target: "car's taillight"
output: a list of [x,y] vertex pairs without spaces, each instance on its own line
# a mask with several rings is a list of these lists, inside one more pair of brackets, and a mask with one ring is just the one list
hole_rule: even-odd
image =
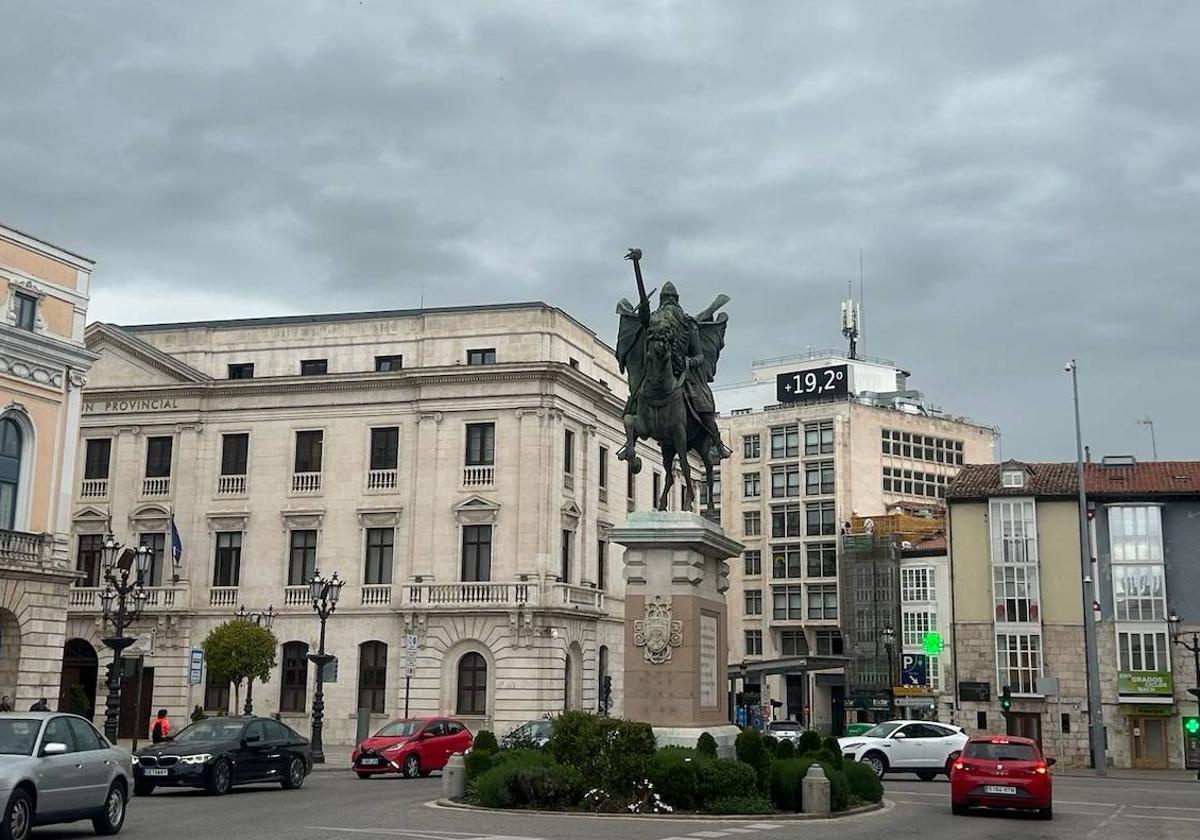
[[1047,767],[1043,764],[1039,764],[1032,769],[1035,774],[1043,775],[1047,774]]
[[966,769],[966,765],[962,762],[957,762],[952,766],[956,770],[962,770]]

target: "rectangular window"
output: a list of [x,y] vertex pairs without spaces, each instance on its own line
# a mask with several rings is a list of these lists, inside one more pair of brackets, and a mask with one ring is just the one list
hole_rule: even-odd
[[1021,563],[1036,564],[1038,560],[1036,519],[1034,502],[1030,499],[1004,500],[991,500],[990,511],[993,564],[1014,564]]
[[78,538],[77,555],[77,571],[84,572],[84,578],[76,582],[76,586],[95,587],[100,585],[100,574],[104,536],[99,534],[80,534]]
[[392,578],[394,542],[395,528],[367,528],[366,533],[366,552],[364,578],[364,584],[392,584]]
[[[719,470],[714,469],[713,475],[712,490],[714,512],[713,521],[720,525],[721,489],[721,478]],[[699,498],[703,516],[708,516],[707,510],[709,495],[708,485],[701,474],[699,488]],[[681,494],[681,506],[685,488],[681,481],[679,485]]]
[[743,460],[754,460],[760,458],[761,444],[760,434],[743,435]]
[[381,642],[372,641],[363,643],[359,647],[360,654],[357,709],[369,709],[373,713],[379,714],[385,712],[387,687],[387,645]]
[[632,470],[627,467],[627,486],[626,490],[627,498],[627,510],[634,511],[636,504],[636,477]]
[[255,365],[252,363],[234,363],[227,365],[227,378],[233,380],[250,379],[254,378]]
[[214,679],[210,674],[206,674],[206,681],[204,695],[204,710],[222,715],[228,715],[230,695],[230,683]]
[[837,560],[836,543],[811,543],[806,546],[807,564],[806,576],[811,578],[820,577],[837,577]]
[[151,566],[144,580],[146,586],[162,586],[163,579],[165,546],[165,533],[142,533],[138,543],[151,549]]
[[745,511],[743,514],[743,532],[745,537],[753,537],[761,535],[761,511]]
[[828,495],[835,492],[835,477],[834,462],[830,461],[810,463],[805,465],[806,495]]
[[574,461],[574,433],[571,429],[564,430],[564,451],[563,470],[565,475],[573,475],[574,471],[573,467]]
[[834,450],[834,432],[832,421],[805,424],[805,455],[832,454]]
[[389,470],[396,469],[398,465],[398,446],[399,428],[394,427],[380,427],[371,429],[370,470]]
[[826,619],[836,619],[838,615],[838,597],[836,584],[811,584],[807,586],[808,596],[808,618],[817,620]]
[[927,634],[936,632],[936,614],[926,610],[905,610],[901,614],[901,645],[909,647],[921,647]]
[[773,605],[773,618],[779,620],[803,620],[802,599],[802,591],[800,585],[789,585],[772,587]]
[[464,525],[462,529],[462,582],[484,582],[490,580],[492,544],[492,525]]
[[16,324],[17,328],[31,332],[35,331],[36,321],[37,301],[36,297],[15,291],[15,304]]
[[772,498],[800,497],[800,468],[798,464],[790,464],[782,466],[774,466],[771,470],[771,494]]
[[243,476],[247,474],[248,458],[248,433],[222,434],[221,475],[234,475]]
[[788,504],[786,505],[776,505],[771,507],[771,535],[774,539],[798,537],[802,536],[800,512],[800,504]]
[[466,425],[466,442],[465,465],[470,466],[494,466],[495,448],[495,423],[474,423]]
[[762,574],[761,561],[761,550],[746,550],[744,553],[744,576],[759,576]]
[[307,655],[308,645],[303,642],[290,642],[282,646],[282,672],[280,702],[280,711],[296,713],[305,711],[307,695],[306,689],[308,665]]
[[652,503],[657,507],[662,491],[662,476],[655,471],[652,476]]
[[492,365],[496,364],[496,350],[493,348],[484,348],[482,349],[471,349],[467,351],[467,363],[469,366]]
[[754,589],[752,590],[746,590],[744,594],[745,598],[745,602],[744,609],[745,615],[752,616],[761,615],[763,603],[761,589]]
[[85,480],[103,480],[109,477],[111,451],[111,438],[89,438],[86,442],[85,469]]
[[1064,734],[1068,734],[1071,732],[1070,715],[1069,713],[1061,713],[1060,719],[1061,721],[1061,732]]
[[597,588],[604,592],[607,587],[607,577],[608,541],[600,538],[597,542]]
[[746,630],[744,636],[745,656],[762,656],[762,630]]
[[323,431],[319,430],[297,431],[295,436],[296,444],[294,463],[294,473],[318,473],[322,471],[323,442]]
[[1014,694],[1036,694],[1036,680],[1042,673],[1041,638],[1039,633],[1009,633],[1001,632],[996,634],[997,666],[997,684],[1001,687],[1008,685]]
[[780,652],[782,656],[808,656],[809,652],[806,635],[803,630],[784,630],[780,632]]
[[1113,564],[1112,569],[1114,602],[1116,618],[1122,621],[1162,621],[1166,619],[1166,609],[1164,575],[1164,567],[1160,565],[1121,565]]
[[836,629],[819,629],[815,631],[816,637],[816,655],[821,656],[844,656],[844,644],[840,631]]
[[987,724],[987,715],[985,711],[977,711],[977,728],[981,731],[986,732],[988,727]]
[[1027,564],[1020,565],[1002,565],[993,567],[993,587],[995,618],[996,622],[1039,622],[1040,605],[1037,569]]
[[169,477],[171,473],[173,442],[173,437],[167,436],[160,437],[148,437],[147,442],[147,453],[145,477],[149,478],[162,477]]
[[806,532],[808,536],[820,536],[835,535],[837,531],[836,524],[835,505],[833,501],[825,501],[816,503],[810,503],[806,505],[807,528]]
[[1161,519],[1161,509],[1156,506],[1122,506],[1108,508],[1109,536],[1113,563],[1154,561],[1161,563],[1163,558]]
[[1172,671],[1166,632],[1119,632],[1117,636],[1118,642],[1119,671]]
[[374,361],[374,368],[376,372],[392,372],[401,370],[403,366],[403,355],[385,355],[383,356],[375,356]]
[[316,570],[317,540],[317,530],[292,530],[290,534],[288,575],[288,586],[297,586],[307,584],[313,576]]
[[569,583],[572,581],[574,537],[574,532],[564,528],[561,532],[561,551],[560,580],[564,583]]
[[300,361],[300,373],[303,376],[316,375],[325,375],[328,371],[328,359],[310,359]]
[[609,449],[605,446],[599,446],[599,458],[598,481],[602,496],[606,496],[608,487],[608,469]]
[[799,457],[799,427],[794,425],[771,429],[771,458],[775,459]]
[[802,546],[798,544],[772,546],[772,577],[777,579],[802,577]]
[[934,569],[927,567],[901,568],[901,601],[905,603],[920,602],[926,602],[935,600]]
[[743,475],[743,496],[748,499],[761,497],[761,475],[757,472],[753,473],[747,473]]
[[242,542],[242,532],[238,531],[231,532],[217,532],[214,565],[213,586],[226,587],[239,586],[240,578],[240,562]]

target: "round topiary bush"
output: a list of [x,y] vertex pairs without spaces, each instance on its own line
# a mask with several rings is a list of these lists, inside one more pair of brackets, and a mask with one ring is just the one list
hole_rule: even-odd
[[775,758],[781,760],[791,759],[796,757],[795,748],[790,740],[780,740],[776,746],[775,751]]
[[499,748],[495,734],[488,730],[481,730],[475,735],[472,747],[472,752],[492,753],[496,752]]
[[754,769],[747,764],[735,759],[700,760],[696,766],[698,781],[697,799],[700,806],[705,809],[712,803],[720,799],[754,797],[758,797],[757,778]]
[[755,730],[748,728],[739,733],[735,742],[735,752],[738,760],[749,766],[755,770],[759,790],[764,793],[768,791],[770,771],[771,755],[767,748],[761,735]]
[[878,802],[882,800],[883,792],[883,785],[872,769],[866,765],[858,762],[845,762],[843,770],[848,786],[850,797],[866,802]]
[[840,769],[842,768],[843,760],[842,752],[839,744],[836,738],[832,737],[825,737],[821,743],[822,750],[828,751],[833,760],[834,765]]
[[699,737],[696,748],[696,752],[700,757],[717,758],[718,754],[716,741],[710,733],[705,732]]
[[821,740],[820,736],[817,732],[810,730],[806,730],[800,736],[796,745],[796,750],[799,754],[814,753],[818,751],[821,747]]

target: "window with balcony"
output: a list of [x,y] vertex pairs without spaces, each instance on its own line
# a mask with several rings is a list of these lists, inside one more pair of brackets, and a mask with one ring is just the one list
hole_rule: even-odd
[[782,630],[780,634],[780,655],[792,657],[810,655],[806,636],[803,630]]
[[806,571],[807,577],[816,578],[828,578],[837,576],[837,560],[836,543],[825,542],[823,543],[811,543],[806,546],[807,569]]
[[320,482],[323,463],[323,430],[306,430],[295,432],[295,447],[293,485],[293,492],[314,492],[320,489]]
[[808,536],[828,536],[837,534],[837,527],[835,511],[835,503],[831,500],[822,502],[810,503],[806,504],[806,532]]
[[789,464],[781,466],[773,466],[771,470],[771,494],[772,498],[800,497],[800,468],[798,464]]
[[744,591],[744,613],[748,616],[762,615],[763,601],[761,589],[753,589]]
[[827,495],[835,493],[835,475],[834,462],[830,461],[810,463],[805,465],[805,488],[806,495]]
[[173,445],[173,437],[167,436],[155,436],[147,438],[147,450],[145,474],[146,479],[163,478],[169,478],[171,474]]
[[791,538],[803,536],[801,525],[800,504],[787,504],[771,506],[771,534],[772,538]]
[[392,584],[394,539],[395,529],[390,527],[382,528],[367,528],[366,533],[366,554],[363,583],[368,585],[385,584]]
[[747,499],[759,498],[761,495],[761,475],[757,472],[752,473],[747,473],[743,475],[743,497]]
[[240,575],[240,563],[243,533],[239,531],[231,532],[217,532],[215,536],[215,549],[213,587],[239,587]]
[[743,552],[744,566],[744,576],[761,576],[762,572],[761,554],[761,550],[747,550]]
[[800,585],[789,585],[772,587],[773,605],[773,618],[777,620],[803,620],[803,613],[802,590]]
[[808,619],[823,620],[836,619],[838,615],[838,597],[836,584],[811,584],[807,586],[808,602]]
[[481,349],[471,349],[467,351],[467,364],[470,366],[493,365],[497,363],[496,350],[493,348],[483,348]]
[[490,486],[494,481],[495,445],[495,424],[491,422],[466,424],[466,438],[464,480],[464,486]]
[[607,501],[608,487],[608,473],[609,451],[608,447],[602,445],[599,447],[598,464],[598,475],[599,499],[602,503]]
[[1161,509],[1157,506],[1122,506],[1108,507],[1109,539],[1113,563],[1163,562],[1161,518]]
[[1030,633],[1016,633],[998,632],[996,636],[997,666],[997,685],[1001,687],[1007,685],[1014,694],[1036,694],[1036,678],[1042,675],[1042,649],[1040,632]]
[[490,580],[490,575],[492,548],[492,525],[464,525],[462,529],[462,556],[461,579],[465,582],[482,582]]
[[378,427],[370,429],[370,443],[369,466],[367,481],[367,490],[394,490],[397,484],[399,428],[391,425],[390,427]]
[[457,687],[456,714],[466,716],[482,716],[487,714],[487,663],[483,656],[476,652],[468,652],[459,660],[456,671],[457,679]]
[[294,586],[305,585],[310,581],[316,570],[317,546],[317,530],[292,530],[290,534],[288,574],[288,586]]
[[309,648],[307,643],[300,641],[293,641],[284,644],[282,648],[280,712],[287,713],[303,713],[306,709],[308,661],[307,657]]
[[771,459],[794,458],[799,457],[799,427],[795,425],[772,428],[770,433]]
[[756,433],[743,436],[743,460],[755,460],[760,457],[761,447],[761,440],[760,435]]
[[826,421],[815,423],[805,424],[805,455],[832,454],[834,450],[834,429],[832,421]]
[[762,630],[746,630],[744,633],[744,647],[746,656],[761,656],[763,651],[762,642]]
[[38,301],[37,297],[19,292],[15,292],[15,324],[17,328],[31,332],[35,331],[37,316],[37,309]]
[[1120,671],[1172,671],[1166,632],[1118,632],[1117,642]]
[[246,482],[248,467],[248,445],[249,435],[245,433],[222,434],[222,449],[220,471],[217,490],[219,495],[239,495],[246,493]]
[[772,577],[776,579],[793,578],[798,579],[802,577],[803,568],[802,557],[802,546],[798,544],[772,546]]
[[929,567],[901,568],[901,601],[906,603],[917,602],[926,602],[935,600],[935,584],[934,569]]
[[78,535],[76,569],[84,574],[83,580],[76,580],[76,586],[89,587],[96,587],[100,585],[101,562],[104,536],[99,534],[82,534]]
[[387,659],[388,645],[379,641],[367,641],[359,645],[358,694],[357,709],[366,709],[375,714],[381,714],[385,712],[387,674]]
[[328,371],[328,360],[323,358],[317,359],[301,360],[300,365],[300,375],[304,376],[319,375],[325,375]]
[[227,378],[233,380],[251,379],[254,378],[255,365],[252,363],[233,363],[227,365]]
[[374,357],[374,370],[377,372],[392,372],[401,370],[403,366],[403,355],[384,355]]
[[743,514],[743,534],[747,537],[755,537],[761,535],[761,511],[745,511]]
[[574,532],[568,529],[562,529],[561,534],[561,548],[560,581],[564,583],[570,583],[572,580],[574,547]]
[[143,581],[146,586],[161,586],[163,581],[166,535],[157,531],[139,534],[139,545],[151,548],[151,565]]
[[84,476],[80,494],[82,498],[102,498],[107,496],[107,487],[110,469],[111,447],[111,438],[90,438],[85,441],[86,448],[85,453]]
[[819,629],[815,631],[816,655],[821,656],[839,656],[844,655],[844,644],[840,630],[834,629]]
[[16,527],[18,498],[19,492],[23,451],[23,434],[16,422],[10,418],[0,419],[0,528],[12,530]]

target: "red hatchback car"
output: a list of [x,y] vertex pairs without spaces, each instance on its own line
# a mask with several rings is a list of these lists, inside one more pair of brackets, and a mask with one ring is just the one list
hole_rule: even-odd
[[375,735],[358,744],[352,755],[352,768],[361,780],[381,773],[400,773],[409,778],[428,775],[431,771],[443,769],[451,754],[468,752],[473,743],[473,735],[462,722],[451,718],[427,717],[394,721],[385,725]]
[[1052,819],[1052,783],[1049,769],[1056,761],[1052,758],[1044,758],[1033,740],[1015,736],[974,736],[968,740],[960,754],[952,760],[950,774],[952,809],[953,814],[964,814],[973,806],[993,808],[1035,810],[1042,819]]

